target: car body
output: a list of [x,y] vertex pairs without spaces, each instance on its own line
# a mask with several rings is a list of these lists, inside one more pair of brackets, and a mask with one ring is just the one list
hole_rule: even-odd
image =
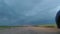
[[60,29],[60,10],[59,10],[56,15],[56,23],[58,28]]

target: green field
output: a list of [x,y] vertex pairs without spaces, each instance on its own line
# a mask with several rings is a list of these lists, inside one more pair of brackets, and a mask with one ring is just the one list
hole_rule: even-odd
[[42,25],[33,25],[36,27],[47,27],[52,28],[56,27],[56,24],[44,24]]
[[[56,24],[44,24],[42,25],[34,25],[31,27],[52,27],[52,28],[56,27]],[[9,28],[20,27],[30,27],[28,26],[0,26],[0,28]]]
[[18,27],[27,27],[25,26],[0,26],[0,28],[7,28]]

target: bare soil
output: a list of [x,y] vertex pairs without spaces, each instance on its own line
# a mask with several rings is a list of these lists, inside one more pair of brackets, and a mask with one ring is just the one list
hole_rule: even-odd
[[0,34],[60,34],[60,30],[59,32],[57,28],[51,28],[39,27],[15,27],[13,28],[7,29],[9,28],[5,29],[1,29],[0,31]]

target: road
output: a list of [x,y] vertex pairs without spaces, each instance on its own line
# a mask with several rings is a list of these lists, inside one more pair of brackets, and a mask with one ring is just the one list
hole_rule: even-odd
[[6,29],[2,29],[0,30],[0,34],[60,34],[60,32],[56,29],[58,28],[50,28],[38,27],[16,27],[14,28]]

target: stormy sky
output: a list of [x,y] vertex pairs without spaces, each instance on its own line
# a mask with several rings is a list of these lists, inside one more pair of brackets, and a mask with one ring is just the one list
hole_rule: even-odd
[[0,25],[32,25],[45,24],[54,24],[55,22],[55,18],[56,14],[60,8],[60,0],[0,0]]

